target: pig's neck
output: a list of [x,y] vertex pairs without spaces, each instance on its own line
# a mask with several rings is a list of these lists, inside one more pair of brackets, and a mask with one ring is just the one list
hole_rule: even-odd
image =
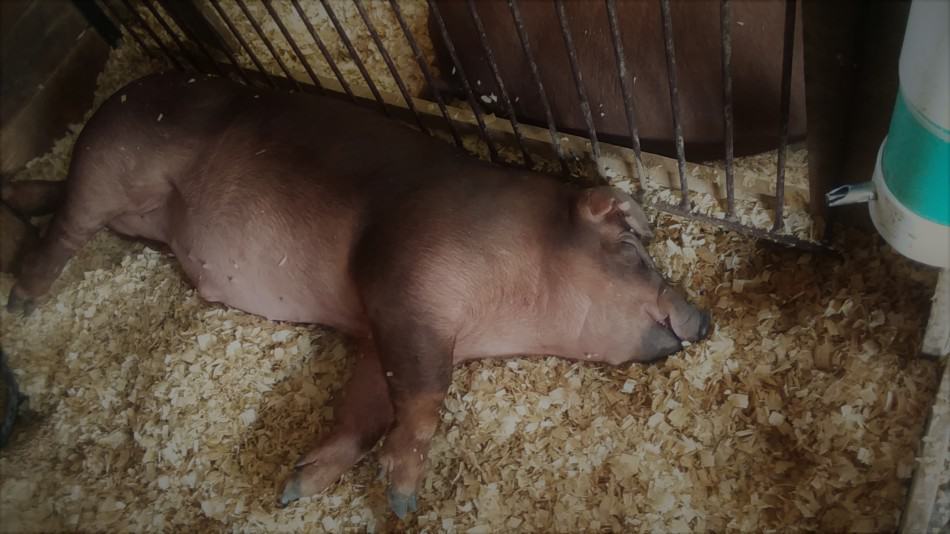
[[610,304],[612,290],[607,287],[585,287],[592,282],[582,279],[574,278],[570,280],[561,279],[555,282],[550,289],[550,296],[541,308],[537,327],[543,332],[546,340],[544,353],[573,359],[617,363],[627,360],[628,345],[623,328],[617,328],[617,319],[625,315],[623,310],[613,308]]
[[[456,340],[455,362],[472,359],[529,355],[551,355],[580,360],[618,362],[627,360],[622,329],[612,328],[617,318],[621,316],[621,310],[612,310],[604,304],[609,300],[600,297],[610,292],[610,288],[584,286],[592,282],[572,271],[553,270],[542,266],[533,268],[526,268],[517,273],[508,272],[506,277],[496,277],[490,285],[495,291],[472,297],[471,302],[477,302],[466,319]],[[557,266],[565,262],[550,261]],[[502,278],[507,282],[502,285],[498,283]]]

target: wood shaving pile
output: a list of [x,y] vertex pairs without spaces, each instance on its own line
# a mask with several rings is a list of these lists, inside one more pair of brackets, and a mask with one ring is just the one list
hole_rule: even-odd
[[[199,299],[171,258],[103,231],[82,249],[53,288],[50,299],[27,318],[2,314],[2,343],[29,403],[10,447],[0,452],[0,514],[3,530],[359,530],[377,531],[397,527],[426,532],[575,531],[827,530],[878,531],[896,528],[918,441],[936,386],[937,364],[915,357],[936,276],[895,254],[875,236],[841,232],[842,257],[783,249],[696,223],[659,214],[653,252],[665,275],[685,289],[692,301],[712,311],[716,328],[710,338],[659,364],[612,368],[541,357],[474,362],[456,369],[432,452],[418,513],[402,526],[390,516],[373,453],[322,495],[279,509],[274,505],[279,483],[313,438],[332,424],[331,401],[346,376],[351,346],[325,329],[272,322]],[[101,79],[104,94],[149,67],[126,48],[118,49]],[[60,180],[67,161],[71,136],[24,174]],[[4,300],[14,280],[3,275],[0,288]]]
[[[408,42],[388,2],[383,0],[363,1],[371,23],[383,42],[410,94],[417,96],[425,89],[425,80]],[[352,1],[330,0],[331,7],[373,81],[381,91],[398,94],[398,87],[381,54]],[[299,2],[310,22],[326,46],[347,83],[356,87],[367,87],[365,80],[341,40],[324,8],[318,1]],[[290,1],[284,0],[271,3],[308,62],[317,74],[335,80],[334,74]],[[305,68],[261,2],[246,2],[248,9],[284,63],[298,79],[309,81]],[[427,29],[428,7],[425,0],[400,0],[399,5],[404,19],[434,75],[438,75],[432,43]],[[221,0],[220,5],[245,39],[268,72],[280,75],[282,70],[236,2],[232,0]],[[245,68],[255,69],[254,64],[243,51],[236,56]],[[208,0],[203,0],[204,8],[207,13],[216,13]]]

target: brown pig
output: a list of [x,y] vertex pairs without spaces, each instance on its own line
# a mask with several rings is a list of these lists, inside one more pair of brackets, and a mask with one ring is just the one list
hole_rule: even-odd
[[644,213],[631,197],[611,187],[577,189],[542,174],[491,165],[367,109],[329,97],[264,91],[220,79],[161,73],[132,83],[114,94],[90,120],[75,143],[65,198],[40,246],[27,258],[8,305],[15,309],[43,296],[74,252],[100,228],[167,244],[202,297],[272,319],[332,326],[358,339],[361,352],[337,410],[335,427],[298,461],[279,499],[281,505],[321,491],[339,478],[386,434],[380,460],[389,477],[390,507],[401,517],[414,509],[426,459],[454,364],[476,358],[544,354],[616,365],[655,360],[680,350],[681,343],[705,337],[710,318],[662,280],[642,242],[652,234]]

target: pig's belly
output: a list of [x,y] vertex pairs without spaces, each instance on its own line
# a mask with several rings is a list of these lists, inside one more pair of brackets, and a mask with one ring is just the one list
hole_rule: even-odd
[[[319,324],[337,328],[357,335],[365,329],[358,297],[346,271],[346,251],[325,250],[315,243],[313,229],[301,228],[296,231],[270,229],[273,221],[257,220],[252,216],[239,222],[210,214],[201,214],[175,206],[168,211],[160,210],[145,216],[125,217],[110,225],[117,231],[129,235],[167,243],[201,297],[210,302],[219,302],[241,310],[273,320]],[[160,224],[167,215],[168,224]]]
[[[305,256],[300,249],[300,244],[286,238],[270,239],[266,236],[246,236],[242,241],[230,240],[211,229],[199,236],[174,236],[169,244],[190,279],[204,300],[222,303],[273,320],[322,324],[350,331],[359,331],[361,322],[354,305],[356,299],[347,295],[334,266],[326,265],[319,259]],[[236,244],[232,246],[221,245],[229,242]]]

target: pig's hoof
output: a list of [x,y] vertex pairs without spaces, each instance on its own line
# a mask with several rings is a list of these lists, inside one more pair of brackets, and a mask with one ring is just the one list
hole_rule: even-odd
[[339,479],[349,464],[338,464],[328,465],[323,462],[311,462],[296,466],[286,481],[281,495],[278,500],[278,506],[283,507],[299,499],[312,496],[321,493]]
[[36,306],[34,299],[26,296],[20,296],[15,286],[9,295],[6,307],[7,311],[12,314],[20,314],[24,316],[30,315],[34,310]]
[[283,491],[277,502],[277,506],[280,508],[284,508],[291,503],[301,498],[301,492],[299,471],[295,470],[285,484]]
[[390,487],[388,494],[391,509],[400,520],[404,519],[410,513],[415,513],[417,510],[417,498],[415,493],[411,494],[403,494]]

